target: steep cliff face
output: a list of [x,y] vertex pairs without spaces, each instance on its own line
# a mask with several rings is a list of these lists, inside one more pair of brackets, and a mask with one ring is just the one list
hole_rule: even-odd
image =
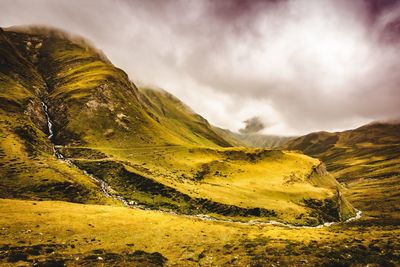
[[317,186],[323,187],[330,188],[336,191],[334,195],[331,200],[335,208],[337,217],[339,221],[344,221],[355,216],[356,212],[354,208],[347,200],[342,193],[343,188],[341,186],[331,174],[327,171],[326,166],[323,162],[321,162],[314,167],[313,168],[311,173],[309,176],[310,181]]
[[327,172],[326,166],[325,164],[321,162],[320,164],[313,169],[313,174],[318,175],[329,175],[328,170]]

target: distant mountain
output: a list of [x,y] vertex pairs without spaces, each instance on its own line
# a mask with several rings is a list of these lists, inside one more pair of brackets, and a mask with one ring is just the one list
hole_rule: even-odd
[[280,148],[284,146],[289,141],[294,139],[296,137],[278,136],[274,135],[252,134],[236,134],[237,138],[243,142],[246,146],[253,147],[273,148]]
[[287,143],[291,140],[295,139],[296,137],[283,136],[273,135],[269,135],[254,133],[250,134],[236,133],[231,131],[227,129],[223,129],[218,127],[214,127],[215,131],[222,136],[232,144],[236,146],[256,147],[263,148],[274,149],[283,147]]
[[313,133],[294,139],[285,146],[289,149],[300,150],[308,155],[319,158],[326,163],[328,171],[338,180],[351,190],[346,191],[346,197],[358,208],[363,210],[370,223],[375,224],[384,222],[390,224],[398,224],[400,217],[399,211],[400,207],[399,197],[400,183],[400,124],[395,121],[391,123],[376,122],[366,125],[353,130],[333,133],[323,132]]
[[399,175],[400,171],[398,167],[400,163],[400,124],[395,122],[393,123],[382,123],[378,122],[366,125],[353,130],[332,133],[326,132],[318,132],[299,137],[288,142],[284,147],[294,150],[300,150],[308,155],[319,158],[325,162],[329,171],[335,174],[336,178],[342,181],[348,181],[353,179],[366,178],[378,178]]

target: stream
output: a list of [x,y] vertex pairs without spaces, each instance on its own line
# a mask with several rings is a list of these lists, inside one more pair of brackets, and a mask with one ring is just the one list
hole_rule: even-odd
[[307,229],[314,229],[326,227],[341,223],[347,223],[356,220],[360,219],[362,215],[362,211],[355,209],[356,215],[350,218],[343,222],[328,222],[315,226],[301,226],[285,223],[280,222],[272,220],[266,222],[255,220],[244,222],[236,220],[228,219],[221,219],[217,218],[207,215],[201,214],[197,215],[193,215],[179,214],[172,211],[168,211],[154,210],[142,205],[134,204],[134,202],[128,202],[125,198],[121,196],[111,192],[111,187],[103,180],[91,174],[86,171],[81,169],[77,166],[70,160],[65,157],[59,150],[61,146],[55,144],[53,138],[54,136],[53,123],[49,114],[48,110],[48,106],[43,102],[41,102],[43,110],[46,116],[49,135],[47,137],[53,145],[53,150],[54,156],[58,159],[79,170],[85,175],[100,185],[100,189],[102,193],[105,197],[111,198],[122,203],[125,206],[131,208],[138,208],[144,210],[150,210],[171,215],[184,217],[189,218],[194,218],[199,219],[205,221],[209,221],[229,223],[233,223],[245,225],[256,225],[260,226],[269,225],[273,225],[296,229],[300,228]]

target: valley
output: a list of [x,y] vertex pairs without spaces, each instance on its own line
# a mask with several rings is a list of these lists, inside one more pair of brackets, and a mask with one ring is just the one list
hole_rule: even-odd
[[55,29],[36,27],[14,27],[0,30],[0,264],[6,266],[94,266],[362,266],[368,264],[395,266],[399,264],[399,162],[400,129],[398,124],[375,124],[341,133],[317,133],[295,138],[266,137],[238,137],[228,131],[215,127],[171,94],[161,89],[136,87],[125,72],[113,65],[104,54],[84,39]]

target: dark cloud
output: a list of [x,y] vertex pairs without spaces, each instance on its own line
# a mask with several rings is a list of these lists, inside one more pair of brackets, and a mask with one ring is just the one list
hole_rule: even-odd
[[239,132],[243,134],[251,134],[259,132],[265,128],[266,128],[266,126],[261,120],[259,117],[253,117],[244,121],[245,127],[241,129],[239,129]]
[[196,111],[218,126],[239,130],[244,126],[240,123],[248,118],[259,117],[261,121],[272,123],[267,129],[270,134],[296,135],[319,130],[337,130],[355,127],[374,120],[382,120],[398,117],[400,113],[400,76],[397,72],[400,68],[400,1],[384,0],[286,0],[280,1],[240,0],[151,0],[147,1],[131,0],[66,0],[62,1],[40,0],[33,1],[11,0],[0,0],[0,26],[9,26],[19,24],[45,24],[61,28],[88,37],[106,54],[115,65],[125,70],[135,82],[153,85],[166,89],[180,98]]
[[396,7],[399,1],[397,0],[364,0],[362,1],[365,6],[367,12],[370,17],[371,20],[374,21],[377,19],[391,8]]

